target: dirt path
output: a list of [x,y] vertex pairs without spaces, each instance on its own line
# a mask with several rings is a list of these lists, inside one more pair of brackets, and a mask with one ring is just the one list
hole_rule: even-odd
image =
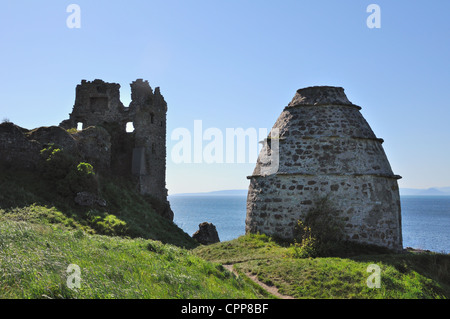
[[[270,286],[264,283],[259,280],[258,279],[256,275],[252,275],[248,273],[249,274],[245,274],[246,276],[258,285],[271,294],[281,299],[295,299],[294,297],[285,295],[279,293],[278,289],[274,286]],[[224,264],[223,266],[228,270],[238,276],[240,275],[234,270],[233,265],[234,264]]]

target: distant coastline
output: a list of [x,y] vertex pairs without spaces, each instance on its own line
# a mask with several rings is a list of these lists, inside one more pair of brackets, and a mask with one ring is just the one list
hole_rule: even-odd
[[450,196],[450,187],[431,187],[433,188],[423,189],[404,188],[400,188],[400,195],[405,195],[410,196],[408,195],[417,196]]
[[[450,196],[450,187],[431,187],[433,188],[424,189],[404,188],[400,188],[400,195],[403,196]],[[246,189],[235,189],[233,190],[223,190],[206,192],[192,193],[182,193],[172,194],[168,196],[247,196],[248,190]]]
[[246,189],[237,189],[233,190],[224,190],[207,192],[191,193],[180,193],[168,195],[171,196],[247,196],[248,190]]

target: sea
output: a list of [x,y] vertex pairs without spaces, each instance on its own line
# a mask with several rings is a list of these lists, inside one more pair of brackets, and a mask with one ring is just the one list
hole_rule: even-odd
[[[221,241],[231,240],[245,234],[246,200],[246,195],[173,195],[168,198],[174,214],[174,223],[191,236],[199,229],[199,224],[206,221],[215,224]],[[403,244],[404,248],[409,247],[443,253],[450,253],[450,196],[411,196],[403,195],[401,198],[402,220]]]

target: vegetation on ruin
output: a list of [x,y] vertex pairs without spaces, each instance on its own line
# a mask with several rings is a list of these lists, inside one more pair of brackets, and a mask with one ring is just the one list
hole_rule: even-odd
[[326,196],[318,199],[312,207],[306,213],[303,219],[297,221],[297,224],[294,228],[294,240],[291,246],[291,256],[298,258],[311,257],[328,256],[332,255],[341,250],[341,248],[347,246],[342,244],[344,236],[344,220],[340,217],[338,212],[334,209],[332,204]]

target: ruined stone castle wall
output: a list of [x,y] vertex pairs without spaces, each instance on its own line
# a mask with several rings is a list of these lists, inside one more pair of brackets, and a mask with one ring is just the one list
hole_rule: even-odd
[[346,97],[342,88],[328,87],[314,87],[299,90],[290,104],[285,108],[271,131],[278,130],[279,166],[276,173],[265,175],[265,166],[271,164],[270,157],[273,153],[273,141],[269,138],[265,143],[250,181],[247,203],[246,231],[253,233],[259,232],[292,240],[295,225],[314,205],[322,197],[327,196],[345,222],[345,231],[346,239],[400,250],[402,246],[400,202],[397,180],[399,176],[393,174],[382,146],[383,140],[377,138],[359,111],[360,107],[352,104]]
[[[105,128],[111,136],[110,140],[111,148],[111,162],[109,166],[115,173],[134,176],[142,194],[149,194],[163,201],[167,201],[167,193],[165,181],[166,161],[166,121],[167,105],[158,87],[153,91],[148,82],[138,79],[130,84],[131,88],[131,102],[129,107],[125,107],[120,100],[120,85],[115,83],[107,83],[101,80],[88,81],[84,80],[77,86],[75,104],[68,120],[63,121],[60,125],[65,128],[76,128],[78,123],[82,123],[84,129],[90,126],[99,126]],[[132,123],[134,132],[126,132],[127,123]]]
[[[115,83],[108,83],[98,79],[93,81],[82,80],[81,84],[77,85],[75,101],[72,111],[67,119],[61,122],[59,126],[42,127],[31,130],[24,129],[6,121],[0,124],[0,163],[21,168],[34,169],[40,158],[40,151],[49,144],[53,144],[76,156],[80,160],[86,161],[93,165],[95,171],[130,178],[136,182],[136,186],[142,194],[153,196],[156,200],[152,200],[162,216],[173,221],[173,213],[167,200],[167,192],[165,180],[166,164],[166,124],[167,104],[160,92],[159,88],[155,88],[154,93],[147,80],[138,79],[130,84],[132,100],[129,107],[125,107],[120,99],[120,85]],[[127,131],[127,124],[132,124],[134,131]]]
[[6,122],[0,124],[0,163],[6,163],[31,169],[34,169],[39,158],[40,143],[34,140],[29,140],[26,136],[27,130],[20,128],[12,123]]
[[141,83],[132,83],[132,102],[129,107],[134,111],[135,145],[135,156],[144,163],[139,166],[139,172],[134,172],[139,175],[141,192],[153,195],[157,197],[162,197],[166,198],[167,194],[165,186],[166,156],[166,119],[167,105],[158,88],[156,88],[154,93],[149,90],[142,90]]

